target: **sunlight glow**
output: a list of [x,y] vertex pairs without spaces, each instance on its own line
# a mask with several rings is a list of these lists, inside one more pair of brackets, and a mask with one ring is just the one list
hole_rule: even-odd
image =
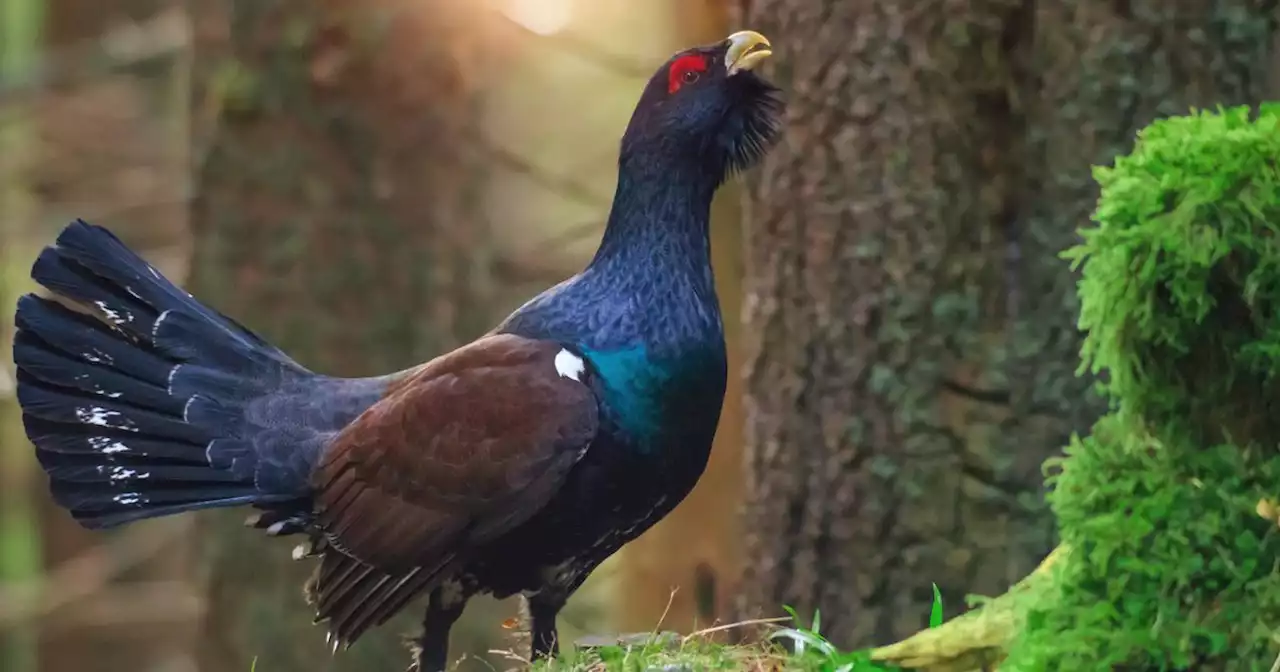
[[508,18],[529,30],[540,35],[551,35],[565,28],[571,22],[573,11],[573,0],[506,0],[503,12]]

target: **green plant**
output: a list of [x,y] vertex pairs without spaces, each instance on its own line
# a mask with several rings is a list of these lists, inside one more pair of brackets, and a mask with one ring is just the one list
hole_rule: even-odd
[[[899,669],[882,663],[873,661],[869,650],[842,652],[821,634],[821,613],[816,609],[810,626],[805,627],[794,608],[783,605],[795,626],[780,628],[770,635],[769,640],[789,640],[792,644],[792,660],[804,666],[808,663],[807,669],[815,668],[821,672],[872,672]],[[932,584],[933,598],[929,620],[929,628],[937,627],[943,623],[943,606],[941,594],[936,584]]]
[[1255,114],[1243,107],[1159,120],[1140,133],[1134,152],[1095,172],[1102,189],[1092,228],[1082,231],[1083,243],[1064,254],[1080,270],[1081,328],[1087,330],[1082,366],[1104,373],[1112,412],[1097,422],[1090,437],[1073,439],[1064,459],[1049,462],[1050,502],[1071,555],[1054,570],[1053,589],[1029,609],[1025,626],[1013,644],[1003,670],[1267,670],[1276,656],[1275,630],[1280,623],[1280,531],[1254,512],[1280,488],[1280,276],[1280,105],[1263,105]]
[[943,604],[941,594],[936,583],[932,583],[933,599],[929,621],[929,628],[935,628],[939,626],[943,623]]

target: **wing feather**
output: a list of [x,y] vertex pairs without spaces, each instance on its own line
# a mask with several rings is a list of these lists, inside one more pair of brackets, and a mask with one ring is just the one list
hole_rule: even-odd
[[394,384],[385,396],[340,433],[327,449],[314,477],[318,521],[330,540],[311,588],[319,620],[330,620],[330,631],[348,645],[368,628],[382,623],[417,595],[428,590],[447,568],[454,567],[470,550],[499,537],[528,519],[549,501],[598,432],[598,403],[585,371],[567,376],[556,362],[561,343],[494,334],[423,365]]

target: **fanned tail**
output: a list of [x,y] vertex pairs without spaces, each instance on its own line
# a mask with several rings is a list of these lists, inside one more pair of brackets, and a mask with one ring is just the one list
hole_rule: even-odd
[[[171,283],[106,229],[76,220],[36,260],[31,276],[50,291],[96,312],[98,318],[74,311],[52,300],[28,294],[18,302],[14,359],[17,366],[17,393],[27,433],[50,480],[53,497],[83,525],[94,528],[203,508],[278,502],[306,497],[307,463],[290,463],[284,443],[292,437],[304,444],[309,435],[290,436],[290,427],[256,423],[246,415],[248,408],[287,387],[304,385],[315,377],[276,348]],[[272,430],[282,435],[273,442],[263,434]]]

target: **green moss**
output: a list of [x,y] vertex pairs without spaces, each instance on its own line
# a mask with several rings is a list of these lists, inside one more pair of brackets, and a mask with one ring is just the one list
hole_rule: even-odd
[[1207,443],[1227,438],[1214,433],[1235,431],[1234,441],[1244,441],[1260,431],[1274,439],[1280,415],[1268,412],[1266,405],[1277,396],[1274,374],[1280,358],[1280,154],[1280,105],[1264,106],[1255,121],[1245,107],[1161,120],[1142,131],[1133,154],[1117,159],[1115,168],[1097,168],[1095,175],[1102,188],[1093,228],[1083,231],[1084,242],[1065,254],[1083,269],[1079,290],[1081,305],[1080,327],[1088,331],[1082,352],[1084,365],[1109,376],[1108,391],[1122,414],[1137,414],[1172,432],[1195,431]]
[[1051,465],[1050,496],[1070,558],[1054,568],[1054,589],[1030,612],[1002,670],[1266,670],[1278,654],[1274,631],[1280,623],[1280,530],[1254,513],[1259,499],[1274,499],[1280,484],[1280,419],[1276,375],[1280,359],[1280,105],[1252,114],[1245,107],[1163,120],[1144,130],[1132,154],[1095,173],[1102,189],[1093,228],[1083,232],[1084,243],[1067,253],[1082,269],[1080,326],[1088,331],[1083,352],[1085,366],[1104,374],[1113,412],[1098,422],[1089,438],[1073,440],[1064,459]]
[[1060,521],[1063,543],[1075,550],[1055,572],[1054,591],[1030,609],[1023,632],[1012,647],[1005,670],[1197,669],[1266,670],[1277,653],[1272,634],[1280,618],[1280,533],[1253,512],[1258,501],[1280,484],[1280,460],[1273,451],[1226,445],[1207,447],[1188,441],[1172,443],[1143,434],[1116,414],[1100,420],[1091,437],[1073,442],[1054,477],[1051,502]]

